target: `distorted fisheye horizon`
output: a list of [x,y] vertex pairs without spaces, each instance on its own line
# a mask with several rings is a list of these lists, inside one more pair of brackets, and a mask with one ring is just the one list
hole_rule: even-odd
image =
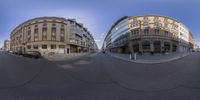
[[200,1],[196,0],[0,0],[0,94],[0,100],[200,100],[200,15],[199,11],[200,7]]
[[10,32],[18,25],[30,19],[38,17],[48,16],[52,16],[68,18],[75,18],[79,22],[84,24],[88,29],[94,37],[97,43],[99,48],[101,49],[104,38],[112,24],[120,18],[124,16],[136,16],[140,15],[153,14],[167,16],[178,19],[186,25],[190,29],[194,36],[197,43],[199,44],[200,42],[199,38],[200,36],[199,34],[200,32],[198,28],[199,24],[199,19],[200,15],[198,12],[199,6],[198,6],[200,2],[196,0],[183,0],[185,1],[177,0],[176,1],[172,0],[163,1],[157,0],[152,1],[146,0],[119,0],[115,1],[111,0],[87,0],[83,1],[77,0],[33,0],[35,1],[29,0],[0,0],[0,13],[1,11],[0,24],[1,29],[0,32],[0,47],[4,46],[3,45],[3,41],[9,38]]

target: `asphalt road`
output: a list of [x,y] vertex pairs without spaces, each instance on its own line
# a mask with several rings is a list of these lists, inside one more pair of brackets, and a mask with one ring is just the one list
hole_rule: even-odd
[[0,99],[3,100],[200,100],[200,53],[194,53],[186,57],[173,61],[160,64],[140,64],[128,62],[116,59],[105,54],[100,53],[91,55],[86,57],[75,60],[58,62],[50,62],[43,59],[34,59],[26,58],[6,53],[0,52]]

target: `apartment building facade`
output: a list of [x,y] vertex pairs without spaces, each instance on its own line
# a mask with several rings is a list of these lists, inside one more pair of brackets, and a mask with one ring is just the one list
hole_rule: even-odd
[[35,18],[27,21],[19,25],[12,31],[10,35],[11,45],[11,50],[16,51],[20,51],[24,52],[31,51],[39,51],[42,55],[51,54],[64,54],[77,53],[90,52],[94,51],[96,47],[95,46],[96,44],[93,37],[88,30],[88,29],[83,26],[83,24],[79,23],[74,19],[68,19],[57,17],[38,17],[40,18]]

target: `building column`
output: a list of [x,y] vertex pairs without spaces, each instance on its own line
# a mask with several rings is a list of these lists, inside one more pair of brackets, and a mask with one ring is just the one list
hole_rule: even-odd
[[161,41],[161,52],[164,51],[164,41]]
[[142,41],[137,42],[139,43],[139,51],[142,52],[143,52],[142,43]]
[[[178,43],[176,43],[177,48],[176,46],[176,52],[180,52],[179,49],[180,47]],[[184,47],[184,49],[185,49],[185,48]],[[184,51],[185,53],[185,50]]]
[[173,48],[173,44],[174,43],[170,42],[170,52],[172,52]]
[[131,41],[129,41],[129,49],[130,53],[133,53],[133,42]]
[[154,45],[153,41],[150,41],[150,51],[153,52],[154,52]]

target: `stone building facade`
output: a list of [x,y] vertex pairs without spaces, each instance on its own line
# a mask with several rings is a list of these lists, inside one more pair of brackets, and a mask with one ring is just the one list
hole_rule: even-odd
[[56,17],[38,17],[40,18],[35,18],[27,21],[23,23],[18,26],[12,31],[10,35],[11,45],[11,50],[18,52],[19,51],[25,52],[30,51],[39,51],[42,55],[49,54],[65,54],[76,53],[91,52],[95,50],[96,48],[96,44],[93,37],[88,30],[88,29],[83,26],[83,24],[79,23],[74,19],[68,19]]

